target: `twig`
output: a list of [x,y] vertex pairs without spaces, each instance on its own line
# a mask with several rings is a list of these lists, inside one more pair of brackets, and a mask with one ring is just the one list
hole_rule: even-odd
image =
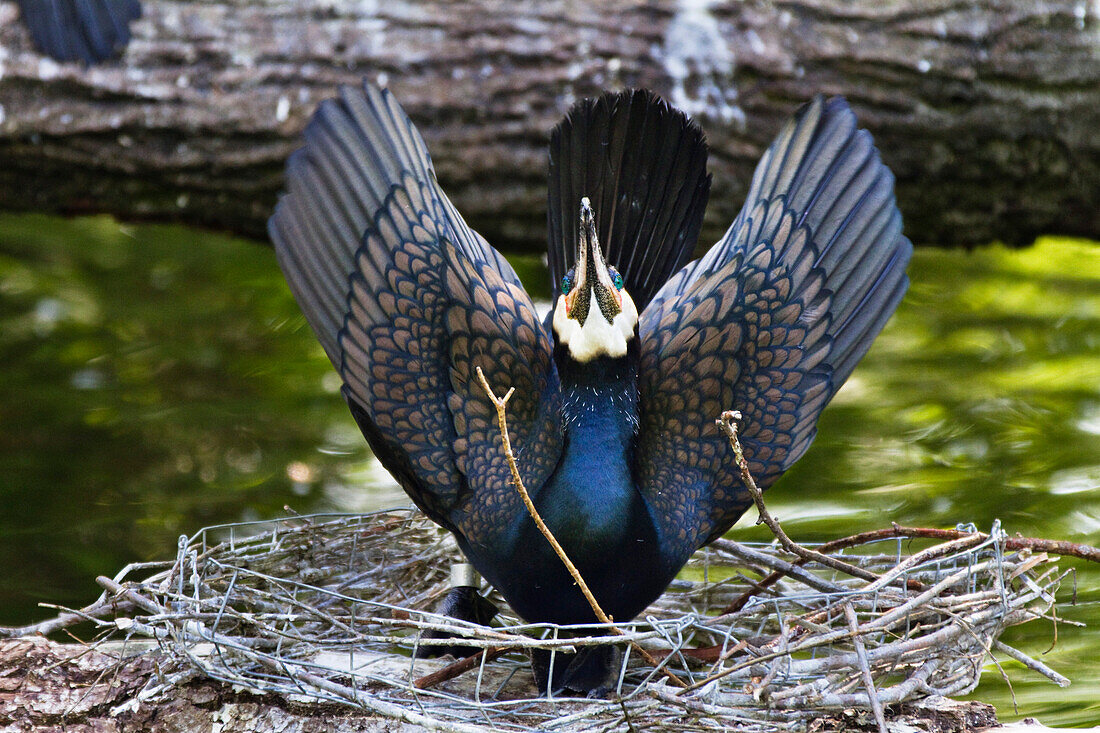
[[[1018,551],[1023,549],[1065,556],[1072,556],[1094,562],[1100,562],[1100,548],[1074,542],[1017,536],[1004,538],[1006,550]],[[939,539],[951,539],[974,534],[960,530],[912,528],[894,525],[892,529],[896,536],[925,537]],[[978,535],[984,540],[989,536],[979,531]]]
[[115,595],[123,597],[140,608],[151,614],[156,615],[165,613],[165,609],[161,606],[148,598],[137,593],[133,590],[124,586],[105,576],[97,576],[96,581],[99,585]]
[[14,638],[26,636],[46,636],[59,630],[87,621],[95,622],[113,614],[130,612],[135,606],[128,600],[103,596],[95,602],[79,610],[72,610],[49,604],[39,604],[43,607],[56,609],[61,612],[55,617],[38,623],[20,627],[8,627],[0,626],[0,638]]
[[[852,547],[895,537],[894,529],[883,529],[860,533],[824,543],[818,547],[818,552],[829,553]],[[744,593],[720,612],[720,615],[734,613],[742,609],[753,596],[772,586],[784,577],[798,577],[781,569],[777,569],[756,583],[754,588]],[[804,558],[798,558],[791,564],[792,568],[799,568],[808,561]]]
[[[889,539],[926,539],[949,540],[973,537],[976,543],[984,542],[990,535],[980,532],[969,532],[953,529],[906,527],[895,524],[888,528],[868,531],[830,541],[819,546],[818,552],[827,553],[847,548]],[[1029,537],[1016,536],[1005,538],[1005,549],[1013,551],[1028,550],[1075,557],[1094,562],[1100,562],[1100,548],[1078,543]],[[777,569],[756,583],[756,588],[743,594],[719,613],[728,614],[741,610],[752,597],[790,574]],[[920,584],[910,579],[908,583],[911,590],[920,590]],[[805,564],[807,558],[800,558],[791,564],[796,567]]]
[[629,733],[637,733],[637,730],[633,724],[630,714],[623,700],[620,696],[617,700],[623,713],[623,719],[627,725]]
[[412,684],[418,689],[426,689],[449,680],[477,667],[483,661],[493,661],[509,651],[506,647],[487,647],[470,656],[458,660],[436,671],[416,679]]
[[1012,647],[999,640],[993,641],[993,647],[999,651],[1003,652],[1026,667],[1035,671],[1049,679],[1060,687],[1067,687],[1071,684],[1070,680],[1041,662],[1030,657],[1019,650]]
[[[778,557],[768,555],[736,542],[719,539],[711,543],[711,547],[721,550],[740,560],[775,569],[774,573],[767,578],[771,579],[774,575],[776,580],[785,576],[790,577],[818,591],[825,593],[843,592],[845,588],[838,584],[816,576],[800,567],[805,561],[798,563],[790,563]],[[766,585],[763,581],[755,585],[753,590],[743,596],[750,596],[765,589]],[[739,599],[740,605],[736,608],[728,608],[722,611],[723,614],[739,610],[745,604]]]
[[[949,540],[972,536],[980,537],[983,542],[990,535],[980,532],[970,532],[954,529],[908,527],[894,524],[889,528],[866,532],[833,541],[821,547],[823,551],[859,544],[863,544],[883,539],[900,538],[919,538]],[[1100,548],[1084,544],[1058,540],[1018,536],[1005,538],[1005,549],[1015,551],[1026,549],[1033,551],[1080,558],[1094,562],[1100,562]]]
[[506,404],[515,391],[514,386],[509,389],[503,398],[498,398],[487,381],[480,367],[476,367],[476,371],[483,388],[496,409],[503,448],[510,469],[514,484],[537,527],[549,542],[558,556],[564,564],[593,610],[598,620],[609,625],[613,621],[601,608],[580,573],[540,516],[523,483],[512,450],[506,422]]
[[[544,535],[575,581],[598,619],[604,624],[612,624],[614,620],[603,611],[578,570],[542,519],[528,493],[520,475],[512,449],[508,433],[506,417],[506,404],[516,389],[511,386],[503,398],[498,398],[485,377],[481,367],[477,367],[476,371],[482,387],[496,409],[503,450],[513,478],[513,482],[534,522],[540,531]],[[634,642],[630,642],[632,647],[653,667],[661,670],[665,676],[676,685],[683,688],[688,686],[672,672],[662,665],[646,650]],[[623,630],[615,626],[611,626],[611,631],[619,635],[626,635]]]
[[763,501],[762,493],[756,484],[750,472],[737,435],[736,421],[741,419],[741,413],[737,411],[725,411],[715,422],[728,436],[740,468],[742,481],[752,496],[759,513],[758,523],[762,522],[766,524],[780,542],[782,546],[790,552],[807,560],[811,560],[852,576],[873,581],[878,579],[877,575],[858,567],[804,547],[794,542],[789,538],[776,520],[769,513]]
[[887,727],[881,703],[878,697],[873,677],[871,673],[865,648],[859,630],[859,624],[855,612],[851,603],[844,603],[844,610],[849,628],[852,634],[853,642],[859,664],[864,685],[867,691],[868,699],[880,733],[886,733]]
[[[878,579],[865,588],[863,592],[873,592],[889,584],[902,575],[910,570],[934,559],[951,555],[979,544],[985,540],[973,534],[967,534],[961,537],[921,551],[907,558],[882,574]],[[918,584],[916,590],[923,591],[925,586]]]

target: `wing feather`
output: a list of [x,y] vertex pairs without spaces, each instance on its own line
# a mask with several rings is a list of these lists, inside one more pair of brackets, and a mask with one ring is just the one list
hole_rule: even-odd
[[723,238],[706,254],[671,277],[641,316],[639,331],[641,342],[640,390],[642,414],[636,469],[641,489],[665,535],[670,563],[682,562],[694,549],[724,532],[751,504],[725,437],[712,423],[724,409],[742,411],[741,441],[757,484],[766,489],[807,450],[815,435],[817,418],[896,308],[907,286],[904,270],[911,253],[893,197],[893,177],[880,160],[868,133],[859,129],[845,100],[818,98],[800,110],[779,134],[756,169],[745,206]]
[[555,467],[561,450],[558,385],[549,336],[509,263],[465,223],[439,187],[422,139],[390,93],[366,85],[342,88],[336,99],[323,102],[305,131],[305,146],[288,162],[286,191],[268,225],[277,258],[308,322],[344,381],[344,395],[371,448],[417,503],[435,520],[460,534],[471,545],[494,545],[523,512],[501,450],[495,412],[475,376],[479,366],[497,391],[517,387],[509,406],[510,438],[524,448],[519,469],[534,491]]
[[59,61],[79,61],[87,65],[105,60],[130,41],[129,23],[141,16],[141,6],[139,0],[18,0],[22,17],[30,32],[35,46],[42,52]]

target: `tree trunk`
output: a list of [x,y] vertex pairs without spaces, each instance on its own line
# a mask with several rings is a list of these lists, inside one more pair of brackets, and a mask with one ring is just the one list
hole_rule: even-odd
[[1021,245],[1044,233],[1100,237],[1100,6],[1090,0],[806,0],[715,3],[709,0],[591,1],[342,2],[311,0],[144,0],[144,17],[133,24],[134,38],[122,58],[92,68],[56,64],[35,53],[11,3],[0,3],[0,207],[19,210],[110,213],[125,219],[175,220],[260,237],[282,181],[283,164],[316,104],[341,84],[367,78],[391,86],[426,138],[444,187],[475,228],[497,245],[541,250],[545,241],[545,147],[550,129],[575,99],[625,85],[650,87],[699,119],[711,142],[714,187],[702,242],[712,242],[736,214],[756,161],[782,121],[815,92],[847,95],[898,178],[898,198],[910,237],[919,243],[972,245],[996,239]]

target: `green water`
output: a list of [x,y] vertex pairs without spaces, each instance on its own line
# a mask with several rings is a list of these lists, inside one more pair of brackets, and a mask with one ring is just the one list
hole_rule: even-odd
[[[108,219],[61,220],[35,216],[0,216],[0,624],[26,623],[49,615],[37,602],[82,606],[97,597],[96,574],[112,574],[129,561],[173,557],[177,538],[209,524],[283,515],[285,505],[299,512],[372,509],[407,504],[397,486],[371,458],[339,396],[337,379],[294,305],[267,247],[182,228],[119,225]],[[986,530],[997,517],[1010,532],[1100,545],[1100,245],[1049,238],[1023,253],[992,247],[972,254],[922,250],[913,258],[910,293],[874,348],[824,415],[815,446],[769,495],[769,504],[794,537],[813,542],[889,524],[948,526],[970,520]],[[1032,714],[1048,725],[1100,725],[1100,566],[1079,565],[1077,605],[1061,609],[1062,617],[1090,623],[1090,628],[1058,627],[1043,621],[1012,630],[1007,638],[1070,677],[1075,684],[1063,691],[1016,664],[1005,664],[1020,707],[1015,713],[1008,688],[992,667],[974,697],[995,703],[1004,722]],[[535,257],[515,261],[532,290],[542,289],[545,274]],[[733,530],[738,539],[765,539],[750,517]]]

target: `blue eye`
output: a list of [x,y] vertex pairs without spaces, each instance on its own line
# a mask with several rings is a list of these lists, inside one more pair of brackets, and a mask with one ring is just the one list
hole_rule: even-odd
[[568,293],[572,288],[574,271],[572,269],[561,279],[560,290],[563,295]]
[[624,286],[624,281],[622,276],[613,266],[608,268],[613,283],[618,290],[622,290]]

